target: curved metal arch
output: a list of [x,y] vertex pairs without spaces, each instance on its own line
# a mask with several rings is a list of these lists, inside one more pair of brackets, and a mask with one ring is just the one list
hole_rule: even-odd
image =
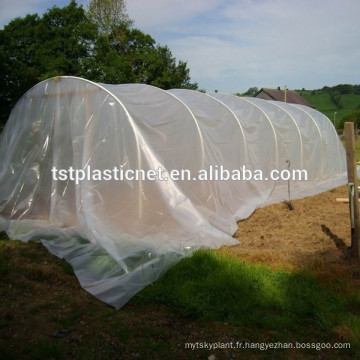
[[321,115],[321,119],[322,118],[327,121],[326,122],[330,123],[333,129],[333,132],[337,137],[338,135],[334,126],[333,125],[332,121],[325,115],[319,111],[315,109],[307,107],[308,106],[297,104],[292,104],[293,106],[303,110],[304,111],[306,111],[309,115],[313,116],[311,114],[311,112],[315,112]]
[[[34,86],[30,89],[21,97],[19,101],[24,97],[28,96],[29,92],[35,88],[45,83],[44,95],[47,96],[46,92],[47,88],[47,84],[51,81],[58,82],[58,81],[70,79],[75,80],[89,84],[105,92],[107,95],[112,97],[121,107],[124,111],[128,118],[130,125],[133,129],[136,142],[137,154],[137,159],[139,167],[141,166],[141,162],[139,142],[139,133],[135,123],[122,102],[110,91],[99,84],[86,79],[81,78],[73,76],[57,76],[42,81]],[[115,259],[123,268],[127,272],[129,271],[127,265],[114,251],[113,255],[112,255]],[[139,212],[140,219],[142,215],[142,196],[138,196],[139,200],[138,206]],[[142,192],[142,184],[139,180],[139,194],[143,193]],[[87,218],[86,211],[84,214],[85,219],[90,223],[92,222]]]
[[[193,120],[197,129],[198,134],[199,136],[201,147],[201,152],[202,150],[201,156],[201,160],[202,168],[204,167],[205,151],[203,135],[200,128],[197,120],[190,108],[180,99],[173,94],[167,91],[157,87],[153,86],[154,85],[142,84],[138,83],[137,86],[140,86],[144,88],[151,88],[159,92],[165,93],[166,95],[171,97],[175,99],[177,101],[183,106],[184,106],[189,113]],[[124,84],[120,84],[118,85],[122,85]]]
[[[119,98],[109,90],[100,84],[94,82],[89,80],[76,77],[72,76],[66,76],[57,78],[69,78],[83,81],[99,88],[104,91],[114,99],[121,107],[124,111],[129,120],[130,125],[134,132],[136,144],[137,156],[138,168],[141,169],[142,167],[142,163],[140,153],[140,146],[139,139],[141,136],[139,131],[135,122],[128,111],[125,106]],[[143,191],[142,179],[140,178],[138,182],[139,183],[138,190],[139,194],[138,199],[138,215],[140,219],[142,218],[143,208],[142,199],[141,195]],[[126,264],[122,264],[125,266],[125,270],[127,268]]]
[[[203,135],[201,131],[200,127],[197,120],[195,116],[189,107],[180,99],[173,94],[165,90],[161,89],[158,90],[160,90],[165,93],[166,93],[174,98],[179,102],[188,110],[192,117],[195,123],[200,139],[202,153],[201,155],[202,161],[201,159],[202,168],[204,168],[205,160],[205,149]],[[151,86],[155,88],[157,87]],[[152,85],[147,85],[150,86]]]
[[263,109],[257,105],[248,100],[246,97],[238,97],[234,95],[230,95],[236,97],[242,101],[249,103],[249,104],[258,109],[261,111],[269,123],[273,132],[275,142],[276,158],[276,166],[278,167],[279,156],[278,155],[278,141],[275,128],[270,119]]
[[267,101],[270,105],[274,106],[284,112],[290,117],[294,124],[297,130],[300,140],[300,160],[301,168],[303,165],[303,144],[301,132],[299,127],[296,121],[292,115],[285,109],[274,102],[265,100],[257,99],[260,101]]
[[224,103],[219,99],[208,94],[203,94],[215,100],[227,109],[232,115],[234,117],[240,128],[244,142],[244,149],[246,155],[248,152],[247,142],[246,141],[244,131],[239,119],[238,118],[231,108]]
[[[242,126],[239,121],[239,120],[235,114],[231,109],[231,108],[218,99],[208,94],[200,92],[195,90],[187,89],[178,89],[181,90],[185,90],[189,92],[193,92],[197,94],[195,95],[205,96],[219,103],[227,109],[235,119],[235,120],[238,124],[240,128],[241,133],[244,141],[244,149],[247,154],[247,145],[244,132]],[[176,97],[177,97],[176,94],[175,94],[170,91],[174,90],[178,90],[176,89],[170,89],[168,92],[172,95]],[[178,99],[181,101],[183,100]]]
[[297,109],[301,111],[311,118],[311,119],[314,123],[318,131],[320,137],[321,145],[323,144],[323,137],[321,133],[320,127],[319,126],[311,114],[308,113],[305,109],[301,108],[295,104],[288,103],[288,105]]
[[[321,133],[320,128],[313,116],[302,106],[298,106],[297,104],[293,104],[293,106],[304,112],[313,119],[314,123],[316,123],[316,125],[320,133],[321,139],[321,145],[323,145],[323,136]],[[330,119],[323,114],[319,112],[322,116],[322,118],[325,118],[331,125],[333,129],[333,131],[336,137],[338,136],[336,132],[335,127],[333,127],[331,122]],[[337,142],[337,148],[339,151],[340,144],[341,143]],[[322,152],[322,157],[326,156],[323,153]],[[318,110],[310,109],[316,111]],[[322,147],[323,149],[323,146]],[[323,159],[324,161],[324,158]]]
[[[304,105],[300,105],[294,104],[297,108],[302,109],[308,113],[309,112],[317,112],[322,116],[320,117],[329,123],[330,123],[333,130],[333,135],[337,138],[338,138],[338,134],[337,134],[335,126],[333,126],[333,124],[329,118],[327,116],[320,112],[315,109],[310,108],[309,107],[310,111],[306,108],[305,107]],[[341,142],[337,142],[337,146],[338,152],[341,148]],[[310,116],[310,113],[309,114]]]

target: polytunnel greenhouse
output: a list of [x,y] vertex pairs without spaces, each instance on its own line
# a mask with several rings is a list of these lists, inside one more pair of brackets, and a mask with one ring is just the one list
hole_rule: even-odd
[[[200,247],[215,248],[239,243],[232,236],[237,229],[237,221],[250,216],[255,209],[273,203],[314,195],[346,183],[345,151],[330,120],[316,110],[304,106],[217,93],[207,94],[191,90],[177,89],[166,91],[148,85],[136,84],[105,85],[74,77],[57,77],[42,82],[30,89],[16,104],[1,136],[0,149],[0,228],[13,239],[40,241],[49,251],[71,263],[82,286],[93,295],[117,308],[121,307],[138,291],[161,276],[171,266]],[[197,175],[211,169],[243,175],[245,171],[261,172],[267,176],[262,179],[221,179],[211,175],[201,179]],[[274,170],[282,170],[306,170],[307,180],[277,180],[267,177]],[[120,176],[133,174],[139,169],[139,178]],[[191,177],[170,176],[183,172]],[[148,172],[157,177],[143,178]]]

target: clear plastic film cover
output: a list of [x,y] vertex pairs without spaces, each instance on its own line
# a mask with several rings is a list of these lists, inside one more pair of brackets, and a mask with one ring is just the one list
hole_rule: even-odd
[[[248,217],[256,208],[288,199],[288,181],[270,179],[261,182],[255,179],[220,179],[211,172],[223,170],[242,175],[245,169],[269,174],[273,170],[298,169],[307,171],[308,181],[291,181],[291,199],[313,195],[346,183],[345,152],[332,124],[325,116],[313,109],[303,106],[216,93],[210,95],[190,90],[162,90],[151,86],[138,84],[107,85],[73,77],[58,77],[41,82],[26,93],[15,106],[1,136],[0,149],[0,227],[12,239],[40,241],[54,254],[67,260],[72,266],[82,286],[93,295],[116,308],[122,307],[133,295],[158,278],[170,267],[199,248],[215,248],[239,243],[232,236],[237,229],[236,221]],[[185,177],[170,175],[184,171]]]

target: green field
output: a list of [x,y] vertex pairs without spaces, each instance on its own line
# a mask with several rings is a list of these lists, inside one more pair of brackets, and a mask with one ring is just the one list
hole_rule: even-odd
[[314,105],[316,109],[324,114],[333,122],[334,120],[334,114],[336,111],[336,126],[339,127],[342,118],[346,115],[360,109],[360,94],[342,94],[341,96],[343,107],[344,108],[340,108],[334,104],[329,93],[318,90],[313,91],[309,90],[299,92],[301,96],[313,105]]

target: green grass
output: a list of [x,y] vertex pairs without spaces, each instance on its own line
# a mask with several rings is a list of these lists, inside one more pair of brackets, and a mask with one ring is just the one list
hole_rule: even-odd
[[312,91],[304,90],[306,91],[300,91],[300,95],[309,102],[314,105],[316,109],[324,114],[333,122],[334,120],[334,114],[336,111],[336,123],[340,124],[341,119],[346,115],[354,111],[359,110],[360,106],[360,95],[350,94],[345,94],[341,95],[343,105],[342,109],[337,107],[332,101],[329,93],[319,91],[315,91],[313,94]]
[[342,96],[344,107],[345,108],[357,110],[360,108],[360,95],[350,94],[345,94],[347,95],[342,95]]
[[360,320],[357,316],[360,311],[360,298],[352,296],[338,296],[328,288],[323,287],[309,272],[289,272],[272,270],[265,266],[246,263],[230,259],[210,251],[201,251],[182,261],[174,267],[157,282],[144,290],[137,296],[136,301],[148,303],[162,303],[188,317],[206,320],[227,322],[239,326],[253,327],[271,330],[297,332],[307,326],[313,327],[319,331],[330,334],[333,328],[344,323],[358,335],[360,327]]
[[312,94],[309,92],[305,92],[301,93],[303,97],[317,108],[317,109],[327,111],[337,111],[338,107],[333,103],[329,94],[327,93],[320,93]]

